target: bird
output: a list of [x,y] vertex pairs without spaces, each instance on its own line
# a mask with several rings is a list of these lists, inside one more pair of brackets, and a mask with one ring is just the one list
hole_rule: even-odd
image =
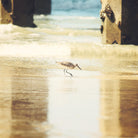
[[79,66],[78,64],[74,64],[70,62],[55,62],[57,63],[67,68],[67,69],[64,69],[64,74],[67,73],[72,77],[74,76],[69,72],[66,70],[69,69],[75,69],[73,68],[77,67],[81,70],[82,70]]

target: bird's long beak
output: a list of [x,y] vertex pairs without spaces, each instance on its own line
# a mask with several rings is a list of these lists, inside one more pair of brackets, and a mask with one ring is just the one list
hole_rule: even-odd
[[78,64],[77,67],[81,70],[82,70],[79,66]]

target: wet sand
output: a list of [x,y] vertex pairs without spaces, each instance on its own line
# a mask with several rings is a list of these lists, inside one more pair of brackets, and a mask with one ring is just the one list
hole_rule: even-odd
[[[2,59],[1,58],[0,71],[0,138],[126,138],[138,138],[138,73],[135,68],[137,68],[136,61],[126,63],[121,61],[115,62],[111,64],[112,61],[104,60],[100,62],[92,60],[91,62],[87,59],[78,59],[79,64],[83,70],[72,70],[73,77],[64,74],[62,69],[55,65],[50,65],[49,63],[41,64],[37,61],[32,63],[28,57],[28,61],[18,61],[18,59],[13,61]],[[116,68],[118,67],[120,71]]]

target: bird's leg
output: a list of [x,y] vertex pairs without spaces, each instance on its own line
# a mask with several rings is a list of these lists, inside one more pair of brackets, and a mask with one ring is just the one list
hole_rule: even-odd
[[64,76],[66,72],[66,69],[64,69]]
[[66,73],[70,74],[71,78],[72,77],[74,76],[69,72],[66,70]]

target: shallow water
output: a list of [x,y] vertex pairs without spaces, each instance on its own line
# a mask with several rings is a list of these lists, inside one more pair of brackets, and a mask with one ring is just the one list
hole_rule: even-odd
[[38,67],[31,68],[15,66],[0,66],[0,72],[1,76],[0,83],[0,127],[0,137],[3,138],[42,138],[85,138],[101,138],[114,137],[118,138],[125,137],[138,137],[138,109],[137,105],[138,99],[138,73],[121,73],[112,71],[109,73],[103,71],[93,70],[76,70],[72,71],[74,78],[64,74],[62,69],[54,68],[56,69],[50,69]]
[[[133,45],[129,46],[111,45],[105,45],[101,44],[101,37],[98,28],[100,21],[94,17],[81,17],[59,16],[35,16],[35,23],[39,26],[35,29],[29,28],[23,28],[11,25],[0,25],[0,36],[0,91],[0,138],[126,138],[124,137],[134,138],[138,138],[138,72],[138,48]],[[69,71],[74,75],[71,77],[63,72],[64,68],[57,64],[56,61],[70,61],[74,63],[78,63],[82,70],[75,69]]]

